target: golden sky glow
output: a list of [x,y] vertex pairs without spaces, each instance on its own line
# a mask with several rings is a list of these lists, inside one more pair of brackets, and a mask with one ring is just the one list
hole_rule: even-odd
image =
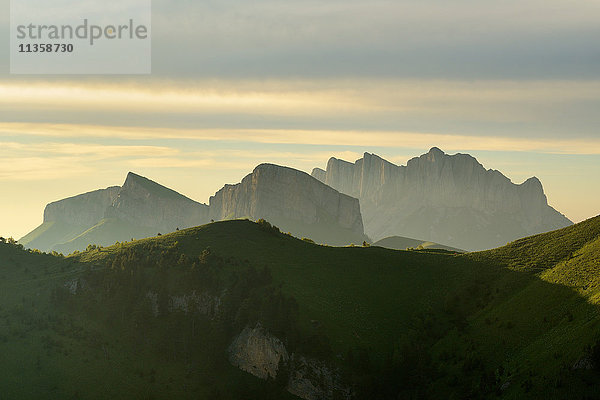
[[22,81],[0,82],[0,181],[4,194],[0,208],[0,230],[19,237],[39,224],[45,203],[83,192],[120,183],[129,170],[139,172],[203,203],[225,183],[236,183],[258,163],[269,162],[287,165],[310,172],[313,167],[323,167],[331,156],[353,161],[368,150],[400,165],[436,145],[448,153],[467,152],[474,155],[488,168],[499,169],[518,184],[534,174],[542,180],[550,203],[576,221],[600,213],[600,207],[594,199],[600,197],[600,189],[589,183],[600,175],[600,137],[596,128],[600,125],[600,81],[432,81],[339,79],[335,80],[195,81],[191,84],[157,81],[147,84],[126,82],[122,84]]

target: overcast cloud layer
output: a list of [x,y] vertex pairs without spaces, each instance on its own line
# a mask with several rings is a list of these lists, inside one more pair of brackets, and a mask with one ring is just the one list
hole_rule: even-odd
[[[370,76],[399,78],[478,79],[569,79],[598,78],[600,73],[600,3],[593,0],[451,0],[370,1],[358,0],[301,1],[279,0],[179,0],[175,1],[155,0],[153,4],[153,71],[156,76],[183,77],[234,77],[241,78]],[[9,1],[2,0],[3,10],[0,21],[0,33],[4,38],[8,22]],[[8,44],[4,39],[0,49],[5,55]],[[7,59],[2,59],[2,70],[7,71]]]

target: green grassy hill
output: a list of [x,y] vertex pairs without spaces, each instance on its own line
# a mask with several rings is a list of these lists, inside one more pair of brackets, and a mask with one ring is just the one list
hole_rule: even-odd
[[[1,293],[0,334],[3,371],[15,371],[0,379],[0,392],[17,394],[16,398],[35,398],[17,383],[22,375],[40,392],[51,385],[57,393],[83,398],[126,397],[142,393],[141,398],[280,398],[286,394],[276,383],[265,383],[228,365],[224,353],[227,343],[245,326],[259,321],[284,341],[291,350],[317,357],[338,368],[360,398],[593,398],[598,389],[599,371],[571,368],[581,359],[593,361],[600,327],[599,309],[600,221],[600,216],[569,228],[516,241],[504,247],[484,252],[463,254],[391,250],[378,247],[331,247],[315,245],[280,233],[266,225],[243,220],[214,223],[161,236],[89,251],[66,259],[29,253],[8,245],[0,246]],[[206,290],[223,294],[225,317],[220,321],[178,314],[150,318],[144,303],[148,291],[179,296],[192,290]],[[75,296],[65,292],[65,283],[79,277],[88,287]],[[10,355],[16,351],[31,355],[15,362]],[[100,390],[94,385],[99,375],[107,384]],[[54,318],[52,323],[30,322]]]

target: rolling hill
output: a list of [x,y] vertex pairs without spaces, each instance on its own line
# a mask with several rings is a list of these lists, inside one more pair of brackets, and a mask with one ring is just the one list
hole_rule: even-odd
[[[519,240],[500,248],[477,253],[457,254],[391,250],[378,247],[323,247],[282,234],[268,224],[242,220],[218,222],[165,235],[88,251],[66,259],[27,252],[9,244],[0,245],[0,290],[3,308],[0,312],[0,346],[4,374],[0,390],[26,398],[54,386],[54,393],[84,398],[129,397],[140,392],[156,398],[282,398],[289,389],[305,398],[314,398],[301,367],[323,372],[312,387],[321,387],[321,399],[343,394],[346,387],[357,398],[588,398],[598,392],[597,361],[600,328],[599,300],[600,216],[570,227]],[[232,367],[227,361],[228,347],[245,330],[269,349],[285,347],[290,356],[274,380],[264,382]],[[101,393],[90,390],[98,375],[107,383]],[[20,375],[32,380],[29,387],[19,387]],[[189,298],[194,298],[199,311],[191,312]],[[267,353],[242,353],[260,360]],[[25,355],[19,360],[9,356],[17,351]],[[304,391],[297,391],[299,381]]]

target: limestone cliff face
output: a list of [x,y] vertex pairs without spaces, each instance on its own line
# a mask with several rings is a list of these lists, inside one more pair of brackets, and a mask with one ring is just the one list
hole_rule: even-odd
[[106,217],[115,217],[138,226],[155,228],[169,233],[177,228],[185,228],[200,225],[208,222],[208,207],[146,178],[130,172],[112,204],[106,213]]
[[90,244],[109,245],[119,241],[148,237],[160,232],[167,233],[176,230],[208,223],[208,206],[194,201],[176,192],[148,179],[130,172],[121,188],[117,186],[80,195],[48,204],[44,212],[44,223],[20,240],[25,246],[42,250],[56,250],[69,253],[75,250],[83,250]]
[[54,222],[58,221],[77,226],[92,226],[102,219],[108,207],[112,204],[120,189],[118,186],[94,191],[50,203],[45,207],[44,214],[44,222]]
[[420,238],[469,250],[485,249],[505,244],[509,241],[525,236],[560,228],[572,224],[568,219],[549,206],[540,181],[534,177],[519,185],[513,183],[498,171],[485,169],[475,158],[466,154],[449,155],[433,147],[427,154],[409,160],[406,166],[397,166],[375,155],[366,153],[363,158],[351,163],[333,158],[329,160],[325,173],[313,172],[314,176],[341,192],[360,198],[366,233],[375,240],[394,235]]
[[288,361],[289,357],[288,353],[282,341],[266,332],[259,324],[254,328],[246,327],[234,340],[231,344],[228,350],[229,360],[233,365],[262,379],[275,378],[277,374],[280,364]]
[[300,398],[307,400],[351,399],[352,395],[350,388],[342,383],[339,374],[322,361],[312,359],[296,354],[289,354],[283,342],[278,338],[272,335],[258,323],[255,328],[247,327],[233,340],[228,349],[228,356],[231,364],[261,379],[276,378],[282,366],[286,367],[289,374],[287,385],[287,390]]
[[[210,218],[216,220],[242,218],[258,219],[263,218],[275,224],[284,231],[289,231],[297,236],[307,236],[317,241],[333,244],[346,244],[353,240],[362,242],[364,235],[359,203],[357,199],[340,193],[307,174],[295,169],[268,164],[260,164],[237,185],[227,185],[210,198]],[[336,239],[340,239],[340,243],[335,243]]]

